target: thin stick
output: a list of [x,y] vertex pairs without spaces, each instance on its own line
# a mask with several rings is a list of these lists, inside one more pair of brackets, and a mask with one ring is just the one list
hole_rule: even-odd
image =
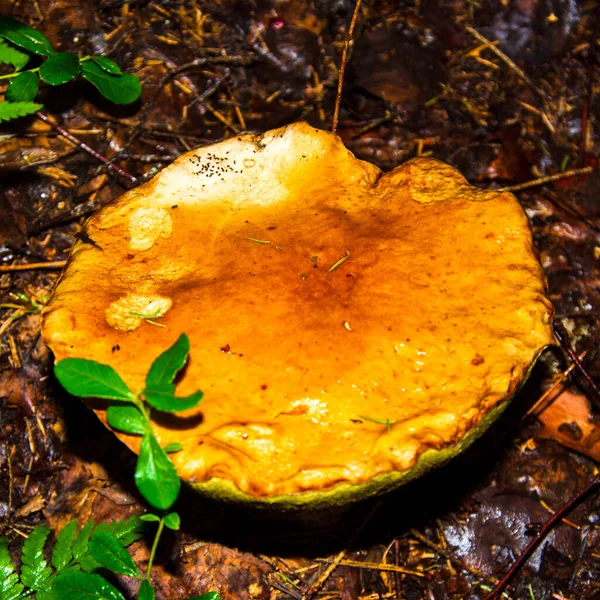
[[542,526],[539,532],[531,542],[526,547],[504,576],[489,594],[484,597],[483,600],[496,600],[506,587],[519,568],[528,560],[533,550],[547,534],[550,530],[558,521],[562,521],[563,517],[569,512],[589,493],[600,484],[600,477],[597,477],[559,510],[554,513]]
[[477,30],[467,24],[464,29],[482,44],[483,44],[499,58],[508,65],[511,69],[517,73],[520,78],[524,81],[539,95],[545,100],[545,93],[537,87],[529,78],[521,68],[495,45],[481,34]]
[[[407,569],[397,565],[385,563],[368,562],[355,560],[343,559],[338,564],[345,566],[363,569],[375,570],[387,572],[392,572],[405,574],[423,578],[429,578],[429,576],[424,572]],[[330,559],[317,559],[318,562],[330,564],[333,561]]]
[[52,261],[44,262],[30,263],[7,265],[0,266],[0,273],[23,271],[29,270],[44,269],[62,269],[66,264],[67,260],[61,260],[59,261]]
[[[591,44],[588,52],[587,63],[587,72],[586,76],[587,80],[586,88],[586,92],[582,102],[581,122],[579,146],[579,153],[577,163],[577,167],[583,167],[585,159],[589,125],[589,112],[593,102],[594,90],[594,76],[597,54],[597,44]],[[593,18],[591,31],[596,30],[599,23],[598,12],[596,11]]]
[[345,39],[340,67],[338,75],[338,82],[334,112],[332,124],[332,133],[336,133],[338,124],[344,76],[349,48],[351,43],[361,4],[361,0],[357,0],[353,14],[350,26]]
[[[530,408],[524,415],[528,416],[532,414],[536,417],[547,408],[547,403],[540,407],[545,401],[564,381],[577,366],[577,365],[574,361],[559,377],[542,395]],[[580,363],[584,359],[587,354],[587,349],[578,356]]]
[[98,160],[103,163],[111,170],[123,177],[129,179],[132,183],[137,185],[139,183],[138,179],[115,164],[111,162],[88,145],[77,138],[59,125],[52,119],[40,111],[36,112],[36,116],[49,125],[61,135],[80,148],[91,155]]
[[564,350],[575,365],[586,382],[593,394],[591,400],[598,406],[600,406],[600,390],[585,369],[579,359],[577,355],[570,344],[569,335],[565,328],[560,321],[555,320],[553,325],[556,336]]
[[559,180],[574,177],[576,176],[589,174],[600,169],[596,167],[587,167],[579,169],[574,169],[557,174],[540,178],[512,186],[503,187],[494,191],[505,192],[512,192],[534,187]]

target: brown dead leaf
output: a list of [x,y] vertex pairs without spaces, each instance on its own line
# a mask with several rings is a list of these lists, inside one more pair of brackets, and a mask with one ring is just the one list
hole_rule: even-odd
[[567,391],[563,391],[553,403],[538,416],[544,427],[540,435],[553,439],[565,446],[587,455],[595,460],[600,461],[600,425],[593,423],[588,402],[585,396]]
[[18,509],[15,514],[16,518],[23,518],[28,516],[33,513],[43,509],[46,502],[44,498],[39,494],[37,494]]

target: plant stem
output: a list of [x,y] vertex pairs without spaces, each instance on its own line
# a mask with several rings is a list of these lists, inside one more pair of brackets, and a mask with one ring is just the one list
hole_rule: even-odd
[[145,579],[149,579],[154,559],[158,545],[158,543],[164,527],[164,519],[162,516],[160,519],[152,546],[148,562]]
[[10,79],[15,77],[21,74],[22,73],[34,73],[38,72],[40,68],[39,67],[35,68],[34,68],[23,71],[19,71],[2,75],[0,75],[0,80],[5,79]]

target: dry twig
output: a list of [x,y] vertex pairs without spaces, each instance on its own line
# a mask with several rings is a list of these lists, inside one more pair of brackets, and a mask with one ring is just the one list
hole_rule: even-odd
[[536,546],[541,542],[556,523],[562,521],[564,516],[570,512],[586,496],[600,484],[600,477],[596,477],[581,491],[564,505],[561,509],[557,511],[544,523],[535,537],[525,548],[517,559],[490,593],[485,596],[482,600],[495,600],[500,596],[510,580],[528,559]]
[[28,263],[8,265],[4,265],[0,266],[0,273],[21,271],[43,269],[62,269],[66,264],[67,260],[60,260],[58,261],[53,261],[32,263]]
[[137,185],[139,183],[137,178],[122,169],[100,154],[88,145],[77,138],[60,126],[51,118],[40,111],[36,112],[36,116],[49,125],[62,136],[107,166],[111,170],[123,177],[129,179],[132,183]]
[[332,123],[332,133],[336,133],[338,124],[342,92],[345,69],[348,57],[349,48],[351,43],[361,4],[361,0],[357,0],[348,32],[345,39],[340,68],[338,76],[338,84],[333,118]]
[[577,176],[584,175],[600,170],[596,167],[586,167],[579,169],[574,169],[553,175],[543,177],[520,184],[499,188],[495,191],[504,192],[512,192],[542,185],[548,183]]

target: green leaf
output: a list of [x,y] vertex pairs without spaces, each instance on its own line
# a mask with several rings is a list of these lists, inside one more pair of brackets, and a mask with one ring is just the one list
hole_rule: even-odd
[[8,539],[4,537],[0,539],[0,599],[5,600],[16,600],[20,598],[24,587],[20,582],[11,559],[10,553],[8,547]]
[[134,515],[125,520],[112,521],[111,523],[101,522],[96,529],[100,531],[108,531],[114,535],[125,548],[142,537],[143,526],[139,516]]
[[140,97],[142,89],[139,78],[128,74],[118,75],[113,75],[107,72],[94,61],[81,62],[82,76],[96,87],[101,94],[109,100],[117,104],[129,104],[135,101]]
[[179,530],[181,522],[179,514],[175,512],[171,512],[164,517],[164,523],[167,528],[173,530]]
[[141,584],[138,595],[138,600],[155,600],[155,592],[152,586],[148,580],[144,579]]
[[94,521],[90,520],[84,525],[78,533],[74,541],[72,549],[73,558],[78,561],[85,555],[88,553],[88,544],[91,533],[94,527]]
[[64,600],[125,600],[124,596],[113,586],[100,575],[81,572],[72,572],[59,575],[56,578],[53,587],[53,591],[57,599]]
[[15,119],[21,117],[30,115],[41,109],[43,105],[30,102],[11,102],[5,101],[0,103],[0,122]]
[[135,474],[135,480],[139,491],[152,507],[159,509],[168,509],[175,501],[180,491],[180,480],[174,467],[164,450],[160,446],[152,433],[145,433],[142,441]]
[[29,59],[28,55],[10,46],[2,40],[0,40],[0,63],[13,65],[16,71],[18,71],[26,65]]
[[124,548],[116,537],[108,531],[95,531],[92,535],[89,541],[89,551],[93,558],[98,561],[101,565],[116,573],[134,577],[139,577],[139,571],[128,551]]
[[117,430],[132,434],[143,435],[148,429],[149,425],[140,411],[135,405],[110,405],[107,410],[107,420],[110,426]]
[[38,55],[51,56],[54,52],[47,38],[38,31],[31,28],[11,17],[0,17],[0,38],[4,38],[13,44]]
[[40,67],[39,74],[42,80],[50,85],[60,85],[68,82],[75,78],[80,73],[81,69],[79,59],[76,55],[68,52],[58,52],[49,57]]
[[200,596],[196,596],[188,599],[189,600],[220,600],[220,595],[216,592],[209,592]]
[[190,344],[188,336],[184,333],[174,342],[172,346],[162,353],[155,359],[150,368],[146,377],[146,388],[160,388],[165,384],[171,384],[179,371],[186,363],[190,348]]
[[203,399],[203,392],[198,391],[186,397],[177,397],[174,395],[175,387],[173,384],[164,384],[161,388],[144,389],[142,393],[144,397],[151,406],[156,409],[165,412],[176,412],[186,410],[195,406]]
[[103,56],[94,55],[91,58],[100,68],[109,73],[113,75],[123,75],[122,71],[119,65],[113,61]]
[[178,452],[182,450],[183,446],[179,443],[174,442],[169,444],[164,447],[165,452],[170,453]]
[[36,73],[28,72],[22,72],[9,82],[5,97],[6,100],[12,103],[19,102],[31,102],[37,94],[39,86],[39,79]]
[[51,563],[57,571],[64,569],[69,563],[73,557],[73,547],[77,526],[78,524],[76,520],[71,520],[61,530],[56,537],[55,545],[52,552]]
[[132,402],[136,398],[117,373],[112,367],[90,360],[75,358],[68,358],[60,361],[55,365],[55,374],[60,383],[69,393],[77,396],[101,398]]
[[21,574],[21,582],[28,588],[35,590],[47,590],[48,586],[48,579],[52,572],[45,559],[43,552],[45,543],[50,531],[49,527],[41,526],[37,526],[29,535],[23,545],[21,559],[22,563]]
[[97,571],[101,566],[89,553],[81,557],[78,562],[80,566],[83,571],[89,573],[93,573]]
[[161,518],[154,514],[150,513],[141,516],[140,519],[145,522],[159,522]]

